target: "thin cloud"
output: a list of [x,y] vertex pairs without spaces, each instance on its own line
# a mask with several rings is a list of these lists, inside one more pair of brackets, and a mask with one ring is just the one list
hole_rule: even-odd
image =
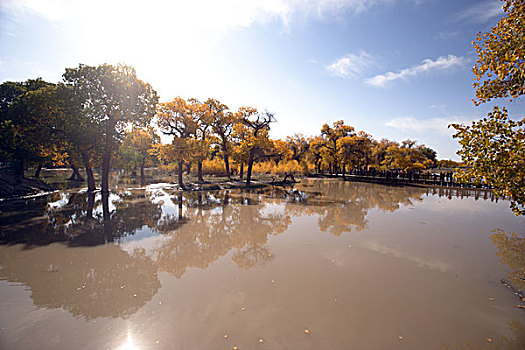
[[482,23],[487,22],[492,19],[503,15],[502,3],[498,0],[489,0],[491,1],[486,1],[473,6],[466,9],[457,14],[456,19],[458,21],[464,21]]
[[393,81],[401,79],[405,80],[412,77],[431,71],[444,70],[448,69],[454,66],[458,66],[462,65],[466,62],[465,58],[452,55],[438,57],[436,60],[428,59],[423,60],[421,64],[408,68],[402,70],[398,72],[389,72],[366,79],[365,83],[372,86],[379,87],[384,87]]
[[337,59],[331,64],[325,67],[332,75],[344,78],[354,78],[360,74],[361,74],[364,69],[372,65],[374,61],[371,55],[370,55],[364,51],[360,51],[358,54],[354,54],[350,53],[343,57]]
[[285,30],[289,29],[292,20],[300,18],[305,19],[328,20],[349,14],[358,15],[369,10],[374,7],[399,2],[412,2],[418,4],[422,0],[223,0],[219,2],[215,0],[195,0],[188,2],[157,1],[147,4],[139,0],[116,0],[109,2],[105,0],[92,0],[87,7],[84,0],[1,0],[0,5],[0,10],[18,19],[30,15],[36,15],[53,22],[61,21],[68,18],[88,16],[93,10],[97,15],[106,14],[112,18],[125,15],[136,14],[147,15],[151,14],[158,16],[183,14],[185,19],[189,22],[202,23],[206,25],[218,22],[223,25],[247,27],[255,22],[272,20],[276,18],[280,19]]
[[448,128],[448,125],[455,123],[467,123],[472,120],[468,118],[459,116],[453,116],[448,118],[435,118],[423,120],[417,119],[413,117],[397,117],[385,123],[385,126],[391,127],[405,132],[428,133],[434,133],[444,135],[450,135],[454,133],[454,129]]

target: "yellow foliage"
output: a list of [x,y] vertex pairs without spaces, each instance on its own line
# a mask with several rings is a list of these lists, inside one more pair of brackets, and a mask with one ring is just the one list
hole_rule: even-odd
[[294,160],[288,161],[281,161],[276,166],[275,162],[269,161],[262,162],[258,162],[253,165],[253,172],[261,174],[268,174],[284,176],[285,173],[289,173],[300,174],[304,173],[304,165],[301,166],[298,162]]
[[[212,160],[208,159],[204,160],[202,164],[202,170],[204,175],[226,176],[225,165],[223,160],[217,157]],[[233,171],[237,171],[236,166],[230,163],[230,169]]]

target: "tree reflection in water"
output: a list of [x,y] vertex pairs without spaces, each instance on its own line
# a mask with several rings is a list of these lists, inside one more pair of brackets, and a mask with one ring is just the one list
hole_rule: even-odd
[[519,237],[515,232],[506,232],[498,228],[491,236],[492,243],[498,248],[496,255],[500,257],[500,263],[506,265],[510,270],[508,276],[510,283],[518,289],[525,291],[525,237]]
[[408,206],[418,202],[422,201],[422,195],[426,193],[426,189],[413,187],[390,187],[372,184],[364,186],[360,183],[339,181],[323,182],[316,180],[307,180],[300,183],[295,191],[273,191],[268,195],[288,200],[284,210],[286,214],[293,216],[307,215],[318,217],[318,226],[321,231],[326,231],[335,236],[340,236],[343,232],[362,231],[368,227],[367,215],[369,210],[376,208],[380,210],[392,212],[399,209],[402,205]]
[[155,266],[144,250],[137,249],[130,253],[125,251],[116,245],[110,244],[94,248],[71,249],[63,245],[52,244],[38,249],[27,249],[23,250],[18,247],[2,247],[0,257],[0,276],[7,281],[22,283],[31,289],[31,298],[36,306],[48,308],[62,308],[70,312],[75,316],[83,316],[87,319],[101,317],[126,318],[135,313],[155,295],[160,287],[160,283],[156,276]]
[[[75,315],[83,315],[87,318],[102,317],[127,317],[135,312],[154,296],[161,286],[156,273],[164,271],[180,279],[189,268],[205,269],[218,259],[231,253],[231,259],[238,267],[247,269],[257,265],[271,262],[274,256],[266,244],[270,237],[286,232],[294,217],[305,215],[317,215],[319,229],[338,236],[345,232],[364,230],[368,226],[367,216],[370,209],[392,211],[421,200],[427,189],[409,187],[391,188],[385,186],[336,181],[306,180],[294,189],[273,188],[207,192],[181,192],[168,185],[152,185],[145,188],[119,190],[104,197],[99,193],[58,193],[43,199],[5,203],[0,203],[0,243],[4,246],[0,255],[0,275],[9,281],[22,283],[31,288],[33,302],[40,307],[63,308]],[[152,248],[124,249],[123,243],[132,239],[139,232],[155,238]]]

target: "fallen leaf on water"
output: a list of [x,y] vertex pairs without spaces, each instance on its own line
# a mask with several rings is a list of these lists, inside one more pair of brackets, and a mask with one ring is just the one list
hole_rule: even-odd
[[228,337],[227,333],[226,335],[225,333],[224,338],[227,339]]
[[262,338],[258,340],[258,343],[263,343],[264,341]]
[[304,332],[305,334],[309,334],[310,332],[310,330],[309,329],[305,329]]
[[492,343],[493,341],[493,339],[491,338],[486,338],[487,342],[488,342]]
[[239,347],[235,346],[231,349],[233,350],[237,350],[238,348]]
[[489,299],[490,301],[494,301],[496,299],[494,297],[490,297]]
[[399,335],[398,338],[399,340],[403,340],[405,338],[403,336]]

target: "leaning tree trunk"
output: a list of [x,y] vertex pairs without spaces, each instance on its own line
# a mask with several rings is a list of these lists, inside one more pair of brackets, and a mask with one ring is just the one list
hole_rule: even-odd
[[249,159],[248,163],[247,176],[246,185],[249,186],[251,182],[252,169],[253,165],[254,157],[255,153],[255,149],[253,147],[250,151]]
[[81,175],[77,166],[73,161],[71,164],[70,162],[70,166],[73,172],[69,179],[69,180],[73,180],[84,181],[83,177]]
[[96,187],[95,185],[95,181],[92,168],[90,163],[89,158],[86,153],[81,152],[82,159],[86,173],[88,184],[88,192],[92,192],[95,191]]
[[41,161],[38,165],[36,170],[34,176],[36,179],[39,179],[40,175],[43,165],[43,164]]

